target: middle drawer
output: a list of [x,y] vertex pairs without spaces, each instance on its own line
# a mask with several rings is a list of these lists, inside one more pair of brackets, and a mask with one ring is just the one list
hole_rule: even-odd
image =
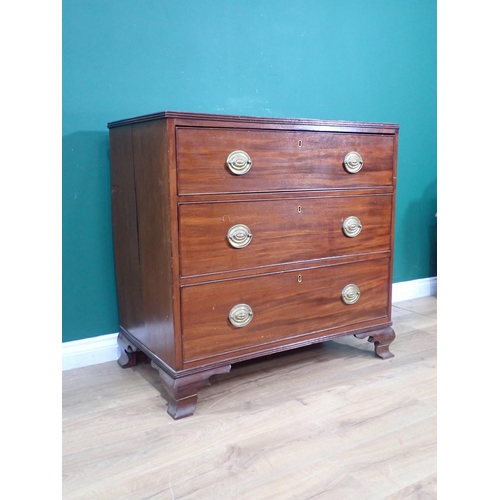
[[179,220],[181,275],[185,277],[235,270],[254,268],[271,265],[390,250],[390,239],[392,194],[379,195],[309,198],[295,198],[234,202],[220,202],[179,204]]

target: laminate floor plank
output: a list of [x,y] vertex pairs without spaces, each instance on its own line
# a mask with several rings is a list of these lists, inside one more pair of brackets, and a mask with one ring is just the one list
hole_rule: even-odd
[[146,364],[123,370],[114,362],[63,372],[62,445],[62,476],[63,498],[70,500],[104,499],[277,500],[299,499],[358,500],[435,499],[437,494],[436,453],[436,375],[437,301],[433,296],[394,304],[393,317],[396,339],[391,348],[395,358],[383,361],[375,357],[372,343],[350,337],[235,365],[229,374],[212,377],[212,385],[200,390],[196,412],[192,417],[175,421],[168,416],[163,390],[156,371]]

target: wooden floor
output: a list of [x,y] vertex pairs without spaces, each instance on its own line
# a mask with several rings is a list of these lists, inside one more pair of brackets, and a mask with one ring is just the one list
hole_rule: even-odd
[[229,374],[213,377],[211,386],[200,390],[195,415],[175,422],[168,416],[157,372],[147,364],[123,370],[114,362],[63,372],[62,449],[63,499],[188,499],[197,500],[322,499],[327,500],[436,499],[436,379],[437,297],[425,297],[395,304],[393,311],[394,330],[397,336],[391,348],[395,357],[385,361],[374,357],[373,344],[350,337],[235,365]]

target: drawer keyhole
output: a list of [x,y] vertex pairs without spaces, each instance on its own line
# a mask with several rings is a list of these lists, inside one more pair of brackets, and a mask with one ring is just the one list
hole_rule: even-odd
[[297,278],[298,283],[301,283],[302,281],[302,275],[299,274]]
[[298,147],[302,147],[302,140],[299,140],[298,143]]
[[301,213],[302,212],[302,208],[299,204],[298,209],[298,213]]

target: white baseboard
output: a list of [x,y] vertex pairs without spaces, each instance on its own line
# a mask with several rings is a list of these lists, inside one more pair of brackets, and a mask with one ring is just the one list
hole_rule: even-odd
[[429,278],[420,279],[398,283],[394,283],[392,289],[392,302],[394,303],[412,299],[426,296],[437,295],[437,277],[431,277]]
[[[119,352],[117,344],[117,337],[118,333],[114,333],[81,340],[62,343],[62,371],[118,360]],[[437,277],[432,277],[393,284],[392,295],[392,299],[393,303],[437,294]]]
[[119,355],[117,340],[118,333],[115,333],[74,341],[62,343],[62,371],[118,360]]

